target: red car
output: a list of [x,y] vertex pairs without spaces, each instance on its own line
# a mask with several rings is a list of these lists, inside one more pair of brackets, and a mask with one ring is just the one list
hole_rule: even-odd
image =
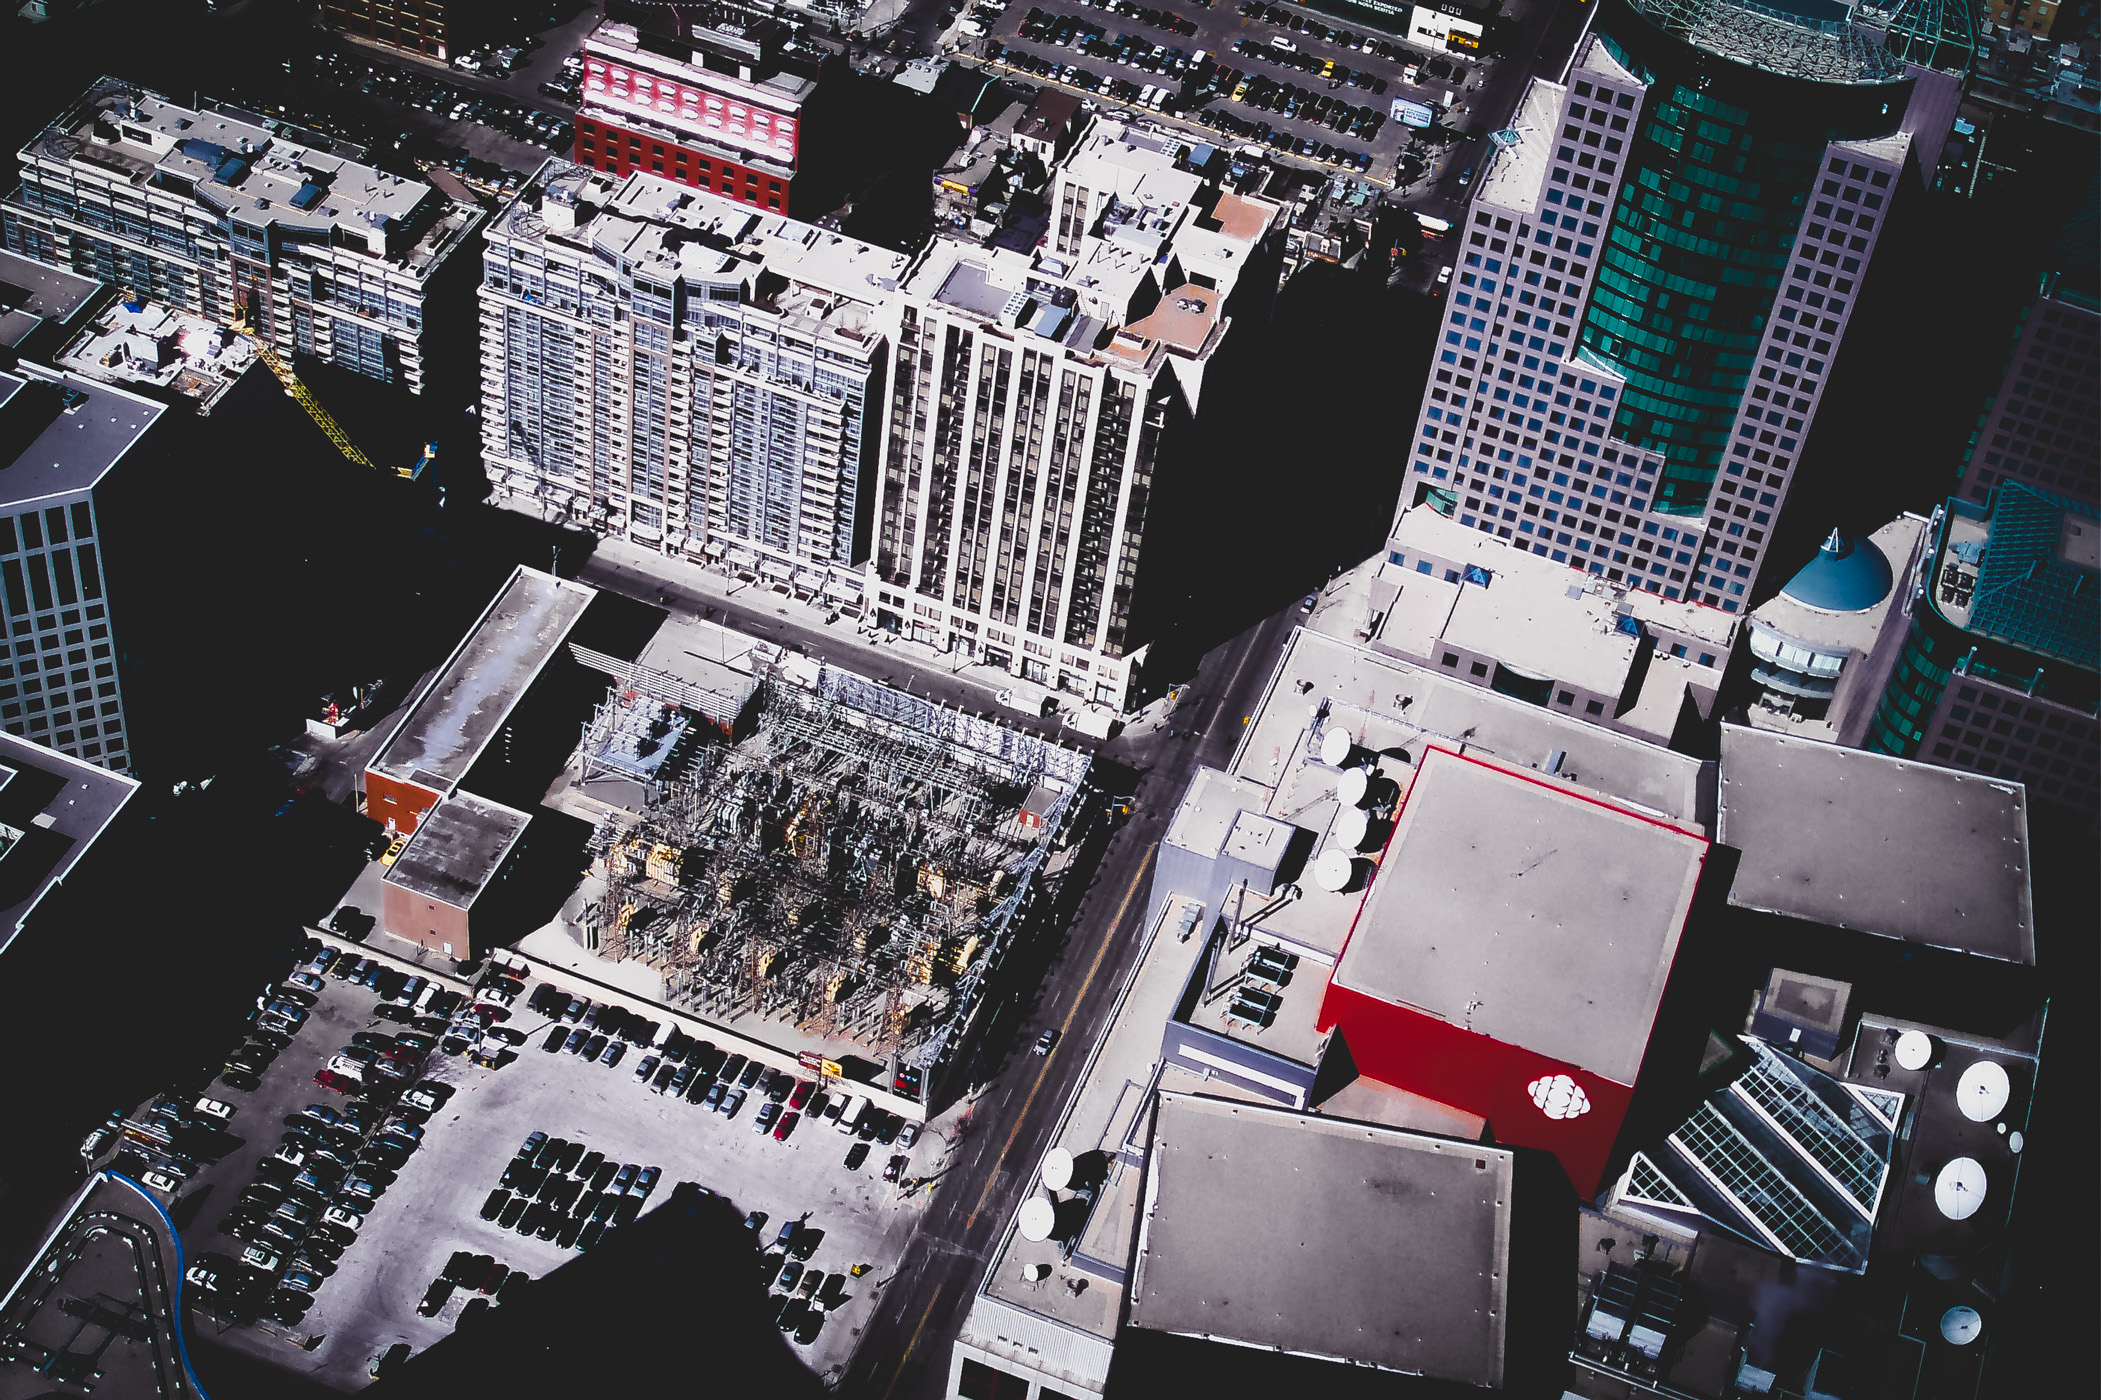
[[347,1077],[327,1069],[323,1069],[315,1074],[314,1079],[315,1083],[334,1092],[347,1093],[357,1087],[355,1082]]
[[791,1111],[784,1114],[773,1130],[772,1137],[777,1141],[785,1141],[791,1134],[801,1115],[796,1112]]
[[800,1110],[804,1108],[815,1087],[814,1081],[798,1081],[788,1100],[788,1107],[793,1110]]

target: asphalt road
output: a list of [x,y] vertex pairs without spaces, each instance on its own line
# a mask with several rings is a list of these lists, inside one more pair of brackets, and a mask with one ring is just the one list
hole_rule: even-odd
[[[1199,732],[1193,740],[1169,738],[1164,730],[1112,740],[1103,753],[1139,772],[1134,815],[1111,836],[1041,984],[1009,986],[983,1039],[1004,1061],[992,1064],[925,1218],[910,1244],[837,1392],[870,1400],[932,1400],[945,1394],[952,1349],[995,1245],[1051,1136],[1134,958],[1156,849],[1167,819],[1199,763],[1224,767],[1292,625],[1303,617],[1295,604],[1207,654],[1177,708],[1175,730],[1186,720]],[[1029,1048],[1043,1029],[1060,1030],[1057,1049],[1042,1059]]]

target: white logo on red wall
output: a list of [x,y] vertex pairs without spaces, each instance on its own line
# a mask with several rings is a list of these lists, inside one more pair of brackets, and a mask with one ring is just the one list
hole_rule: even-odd
[[1564,1073],[1536,1079],[1527,1086],[1533,1102],[1551,1120],[1573,1119],[1590,1111],[1592,1106],[1583,1089]]

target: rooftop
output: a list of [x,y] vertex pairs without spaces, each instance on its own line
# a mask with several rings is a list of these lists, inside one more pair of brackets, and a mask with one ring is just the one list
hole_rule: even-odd
[[1162,1092],[1157,1110],[1131,1296],[1130,1325],[1487,1386],[1503,1379],[1513,1155],[1507,1150],[1199,1095]]
[[1885,48],[1880,34],[1851,24],[1851,8],[1837,0],[1771,0],[1763,5],[1750,0],[1630,0],[1631,8],[1665,33],[1721,58],[1781,76],[1835,84],[1896,83],[1904,78],[1902,66]]
[[2101,556],[2101,510],[2022,482],[2007,480],[1996,487],[1987,510],[1951,499],[1937,573],[1952,559],[1972,577],[1958,604],[1941,603],[1942,614],[1975,634],[2008,642],[2034,653],[2090,671],[2101,670]]
[[164,406],[119,388],[87,378],[23,363],[13,372],[0,372],[0,509],[93,488],[161,417]]
[[359,247],[424,276],[479,222],[480,210],[448,200],[425,182],[394,175],[361,162],[355,147],[318,145],[330,138],[232,108],[183,106],[159,94],[103,78],[53,126],[23,147],[23,157],[83,163],[128,176],[134,184],[186,192],[199,204],[220,215],[316,237],[319,241]]
[[462,791],[447,798],[422,819],[406,847],[385,875],[385,882],[457,908],[468,909],[500,868],[531,820],[530,814]]
[[1564,786],[1433,747],[1421,758],[1377,876],[1370,887],[1333,977],[1336,984],[1427,1012],[1465,1029],[1569,1063],[1624,1085],[1634,1084],[1706,854],[1702,838],[1569,792]]
[[1066,131],[1080,111],[1079,95],[1046,87],[1041,89],[1026,110],[1015,129],[1016,138],[1041,142],[1055,142]]
[[434,680],[368,766],[371,771],[449,795],[467,773],[534,680],[566,640],[570,630],[597,593],[594,589],[522,566],[516,570]]
[[1889,597],[1896,581],[1891,561],[1873,540],[1856,540],[1834,529],[1809,563],[1792,576],[1781,593],[1806,608],[1827,613],[1855,613],[1871,610]]
[[1554,144],[1557,118],[1567,91],[1566,86],[1536,77],[1529,82],[1507,130],[1516,137],[1513,145],[1496,139],[1488,144],[1484,169],[1478,183],[1477,202],[1523,213],[1536,210]]
[[1742,853],[1728,898],[1732,905],[2015,962],[2034,963],[2035,951],[2025,795],[2019,785],[1912,761],[1841,748],[1810,739],[1725,724],[1722,731],[1719,839]]
[[[682,41],[639,32],[635,25],[613,20],[603,21],[584,38],[584,49],[618,57],[653,70],[688,78],[726,95],[745,95],[777,106],[804,101],[815,90],[816,82],[803,74],[774,66],[771,60],[778,38],[764,29],[779,29],[778,21],[761,19],[742,24],[732,21],[717,25],[687,27]],[[715,52],[752,68],[753,78],[746,79],[705,66],[704,53]],[[604,97],[602,90],[587,88],[586,99],[595,103]]]
[[65,755],[20,737],[0,733],[0,844],[0,947],[3,954],[46,894],[66,878],[109,827],[140,786],[135,779]]
[[0,249],[0,344],[19,345],[41,321],[66,322],[104,285],[95,280]]
[[1883,587],[1880,596],[1852,608],[1836,609],[1828,605],[1840,596],[1857,603],[1864,592],[1861,561],[1883,560],[1882,573],[1907,573],[1929,522],[1924,517],[1904,513],[1865,538],[1851,541],[1852,554],[1836,560],[1823,548],[1782,591],[1753,611],[1753,621],[1791,638],[1821,646],[1843,646],[1862,653],[1872,649],[1893,609],[1899,604],[1902,591],[1894,580]]

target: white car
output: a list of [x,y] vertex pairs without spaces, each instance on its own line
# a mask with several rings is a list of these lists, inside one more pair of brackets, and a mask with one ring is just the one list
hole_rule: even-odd
[[198,1099],[192,1110],[199,1115],[216,1120],[221,1123],[227,1122],[234,1116],[236,1111],[234,1107],[223,1102],[207,1097]]
[[354,1232],[361,1228],[365,1216],[340,1206],[328,1208],[323,1217],[326,1224],[336,1225]]
[[140,1181],[150,1189],[171,1195],[179,1189],[180,1184],[176,1179],[157,1171],[148,1171],[141,1174]]
[[265,1272],[274,1273],[282,1266],[282,1257],[275,1252],[259,1245],[250,1245],[243,1249],[240,1260],[245,1265]]
[[195,1287],[208,1291],[214,1291],[218,1286],[220,1276],[219,1271],[211,1266],[201,1263],[190,1266],[185,1273],[185,1281]]
[[287,980],[290,985],[307,991],[319,993],[326,986],[321,978],[309,972],[294,972]]

